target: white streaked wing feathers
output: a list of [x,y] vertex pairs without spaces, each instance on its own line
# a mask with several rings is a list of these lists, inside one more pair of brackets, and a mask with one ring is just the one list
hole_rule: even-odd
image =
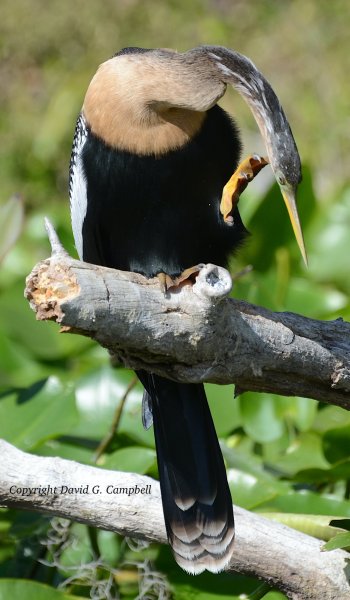
[[87,186],[82,163],[82,151],[87,138],[87,128],[84,116],[80,114],[77,121],[73,143],[70,165],[70,174],[69,187],[70,205],[72,226],[75,244],[80,259],[82,259],[83,253],[82,229],[87,209]]

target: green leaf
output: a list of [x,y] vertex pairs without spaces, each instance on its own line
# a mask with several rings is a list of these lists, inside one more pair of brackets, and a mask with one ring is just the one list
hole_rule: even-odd
[[81,439],[77,439],[76,443],[73,443],[73,437],[69,435],[69,442],[66,436],[63,441],[59,438],[46,440],[35,448],[35,453],[44,456],[59,457],[64,459],[73,460],[82,463],[96,465],[93,461],[93,449],[96,446],[92,443],[86,448],[86,438]]
[[293,419],[295,424],[301,432],[308,431],[312,426],[314,422],[315,417],[317,413],[318,406],[318,402],[308,398],[297,397],[293,398],[290,398],[293,406],[292,410],[293,414]]
[[228,479],[234,503],[249,510],[253,510],[261,505],[274,499],[277,495],[285,494],[288,489],[288,484],[271,478],[269,482],[263,479],[262,480],[250,474],[230,469],[228,472]]
[[147,473],[151,467],[155,466],[156,462],[156,453],[153,449],[138,447],[125,447],[109,455],[99,463],[102,467],[109,469],[128,472],[133,472],[141,474]]
[[205,390],[218,437],[224,437],[226,436],[241,425],[241,418],[239,406],[239,399],[234,397],[234,385],[221,386],[212,384],[205,384]]
[[310,316],[314,318],[325,318],[329,313],[333,313],[342,309],[347,306],[348,300],[347,295],[334,288],[335,287],[318,284],[311,279],[292,277],[289,281],[286,293],[285,301],[289,311]]
[[[110,428],[115,412],[133,376],[131,371],[123,369],[116,369],[107,364],[90,372],[79,379],[76,386],[76,399],[77,407],[80,417],[79,422],[75,430],[75,435],[90,436],[96,439],[103,437]],[[152,440],[154,431],[144,431],[141,419],[141,406],[142,390],[141,385],[137,385],[129,394],[120,421],[118,432],[130,434],[141,443],[145,440]]]
[[74,596],[65,593],[47,585],[29,580],[17,579],[2,579],[0,582],[0,600],[49,600],[83,600],[82,597]]
[[328,551],[340,548],[346,549],[350,549],[350,532],[345,532],[347,533],[340,533],[327,542],[322,548],[322,550],[326,550]]
[[308,245],[309,255],[309,271],[310,275],[314,280],[321,281],[332,282],[340,285],[341,289],[350,291],[349,276],[349,230],[350,198],[349,194],[346,190],[343,197],[338,197],[333,203],[329,202],[323,206],[323,210],[319,210],[316,214],[316,218],[312,226],[311,231],[310,240]]
[[350,479],[350,460],[346,460],[337,464],[329,469],[305,469],[300,471],[294,475],[294,480],[298,482],[306,482],[309,484],[315,483],[319,484],[322,483],[326,484],[331,482],[335,482],[344,480],[346,481]]
[[73,392],[70,385],[65,386],[55,377],[51,377],[46,380],[38,381],[29,388],[8,394],[0,399],[0,436],[16,446],[25,450],[31,450],[43,441],[71,431],[77,420],[77,414],[75,406]]
[[223,455],[228,467],[241,472],[252,476],[259,481],[262,486],[276,483],[279,486],[283,486],[284,491],[287,492],[290,488],[290,484],[285,481],[278,481],[275,476],[264,468],[263,461],[261,457],[254,454],[251,449],[252,443],[247,437],[243,440],[249,442],[244,449],[244,441],[239,446],[229,447],[223,443],[221,445]]
[[283,472],[287,473],[291,475],[303,469],[310,468],[317,468],[324,469],[329,467],[329,463],[325,459],[322,447],[322,439],[316,434],[312,432],[306,432],[296,436],[285,452],[278,457],[276,457],[273,463],[274,467],[279,469]]
[[88,527],[79,523],[73,522],[70,526],[69,536],[75,542],[67,545],[67,546],[60,555],[60,573],[65,578],[70,576],[73,573],[64,567],[82,565],[91,561],[92,554],[91,551],[91,546]]
[[22,230],[24,219],[24,214],[23,201],[22,197],[18,195],[14,195],[4,204],[0,205],[0,264],[5,256],[11,248],[14,245]]
[[9,339],[13,339],[29,352],[31,356],[43,361],[56,360],[72,355],[75,356],[80,352],[91,346],[91,341],[81,336],[75,336],[67,334],[60,334],[57,324],[49,322],[44,322],[36,321],[34,312],[30,310],[29,304],[23,296],[24,282],[20,281],[1,293],[0,300],[0,313],[2,316],[2,329]]
[[1,392],[10,387],[28,386],[34,381],[40,378],[46,377],[50,374],[49,369],[37,362],[31,354],[19,343],[13,341],[4,332],[0,330],[0,372]]
[[337,519],[332,516],[316,515],[306,514],[284,513],[278,513],[270,512],[266,513],[258,511],[260,512],[258,513],[268,519],[281,523],[306,534],[322,540],[329,540],[339,533],[344,531],[343,529],[330,525],[330,521],[334,523]]
[[339,427],[326,432],[323,437],[323,446],[325,455],[328,460],[332,463],[334,463],[348,458],[350,454],[350,425],[343,427]]
[[119,557],[121,546],[125,544],[124,539],[118,536],[115,532],[102,530],[96,530],[98,541],[98,545],[100,552],[102,560],[114,565],[116,561],[116,557]]
[[333,429],[337,428],[341,428],[346,426],[350,426],[350,411],[345,411],[343,408],[335,406],[323,406],[322,409],[317,411],[313,425],[313,429],[321,434]]
[[340,499],[335,496],[327,495],[322,496],[313,492],[306,491],[292,492],[287,493],[289,494],[276,496],[273,500],[266,502],[264,506],[260,506],[260,510],[268,509],[276,512],[295,513],[319,515],[334,515],[341,518],[350,518],[350,501]]
[[80,416],[79,422],[74,435],[92,436],[95,440],[105,435],[111,424],[116,409],[127,387],[127,382],[122,379],[123,375],[121,371],[113,369],[109,365],[105,365],[100,368],[92,371],[80,378],[77,383],[75,391],[77,408]]
[[313,424],[318,407],[318,402],[307,398],[297,397],[288,397],[276,395],[271,395],[274,401],[276,408],[276,415],[290,425],[292,423],[301,431],[308,431]]
[[239,398],[242,424],[246,433],[256,441],[262,443],[272,441],[281,437],[284,431],[284,425],[283,421],[277,414],[275,399],[269,394],[262,393],[258,394],[246,392]]
[[[134,374],[126,369],[117,369],[105,364],[98,369],[93,370],[79,379],[76,385],[76,401],[79,414],[79,420],[74,432],[76,437],[89,437],[96,442],[105,436],[111,426],[115,413],[124,394]],[[116,445],[137,445],[154,447],[153,427],[146,431],[142,426],[141,411],[142,387],[139,383],[129,393],[121,416],[116,439]]]

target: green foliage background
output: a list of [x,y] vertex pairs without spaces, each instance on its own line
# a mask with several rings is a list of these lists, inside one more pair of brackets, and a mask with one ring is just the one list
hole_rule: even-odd
[[[94,451],[109,427],[113,414],[133,374],[127,371],[110,367],[106,353],[87,339],[60,334],[55,324],[37,322],[23,297],[24,279],[36,262],[50,254],[42,222],[45,214],[53,220],[68,251],[74,255],[67,198],[67,177],[71,140],[86,87],[98,64],[123,46],[172,47],[182,50],[203,43],[227,45],[249,55],[273,84],[286,110],[304,162],[304,178],[298,199],[310,261],[309,270],[304,269],[279,194],[269,173],[263,173],[241,199],[241,213],[253,237],[232,264],[233,272],[250,263],[255,269],[237,284],[233,295],[278,310],[291,310],[317,319],[349,318],[350,193],[348,168],[350,152],[349,119],[349,44],[350,6],[347,0],[266,0],[262,1],[198,0],[126,0],[82,1],[6,0],[2,3],[0,29],[0,126],[2,141],[0,148],[0,436],[28,452],[66,457],[93,465]],[[232,387],[208,386],[207,390],[224,453],[235,503],[251,510],[272,514],[327,540],[340,530],[328,526],[331,517],[350,518],[349,414],[339,408],[319,405],[313,400],[248,393],[234,400]],[[112,598],[159,597],[222,599],[252,592],[260,585],[250,578],[232,575],[189,577],[176,567],[167,548],[133,549],[115,535],[74,524],[65,530],[56,546],[48,543],[49,534],[59,526],[40,516],[2,509],[0,516],[0,598],[43,598],[108,597]],[[153,434],[142,429],[140,415],[141,388],[137,387],[129,395],[114,444],[98,463],[101,467],[136,471],[157,476]],[[222,105],[235,115],[241,127],[246,153],[264,152],[257,128],[246,106],[234,92],[227,93]],[[285,598],[279,592],[268,592],[268,600]],[[350,546],[348,535],[332,545]],[[109,597],[106,588],[109,576],[113,584]],[[327,519],[316,519],[300,515],[324,515]],[[253,597],[261,598],[267,589],[261,589]],[[51,562],[52,567],[38,562],[38,558]]]

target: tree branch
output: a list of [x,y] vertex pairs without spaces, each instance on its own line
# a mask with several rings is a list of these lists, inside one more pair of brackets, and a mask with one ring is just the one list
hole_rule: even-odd
[[278,313],[227,297],[231,287],[231,278],[226,270],[213,265],[206,265],[200,272],[194,285],[187,285],[162,293],[157,279],[149,280],[140,275],[91,265],[70,258],[63,249],[51,225],[47,225],[53,251],[51,257],[37,265],[27,279],[26,295],[39,320],[55,320],[62,325],[61,331],[86,335],[97,341],[128,367],[149,370],[178,381],[193,382],[207,381],[222,384],[236,383],[236,391],[263,391],[292,396],[303,396],[350,408],[350,324],[339,319],[327,322],[315,320],[291,313]]
[[[94,468],[59,458],[43,457],[26,454],[0,439],[0,502],[3,506],[37,511],[53,516],[60,516],[132,537],[166,543],[166,536],[158,483],[149,477]],[[297,600],[345,600],[349,598],[350,591],[348,579],[349,575],[348,555],[345,551],[320,552],[323,542],[235,506],[236,530],[235,551],[230,569],[253,575],[284,591],[288,597]],[[73,492],[74,488],[80,488],[80,492]]]

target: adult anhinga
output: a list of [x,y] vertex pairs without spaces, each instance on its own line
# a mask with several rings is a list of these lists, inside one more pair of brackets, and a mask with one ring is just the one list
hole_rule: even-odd
[[[202,46],[181,54],[168,49],[126,48],[102,64],[89,85],[75,131],[70,170],[70,194],[72,223],[76,247],[80,258],[88,262],[123,270],[135,271],[150,277],[158,275],[165,287],[179,281],[183,272],[187,275],[197,264],[210,262],[226,267],[230,255],[244,239],[246,232],[234,201],[227,209],[227,193],[234,197],[236,178],[227,183],[238,163],[241,147],[238,131],[232,119],[216,104],[230,83],[242,95],[250,107],[262,133],[271,165],[287,206],[295,234],[304,259],[306,255],[295,200],[295,192],[301,177],[300,159],[287,119],[271,86],[248,58],[224,47]],[[202,384],[180,384],[140,370],[137,374],[144,386],[144,422],[149,425],[153,418],[164,516],[168,537],[178,564],[190,573],[196,574],[206,570],[218,572],[229,564],[233,549],[234,525],[231,499],[222,456]]]

